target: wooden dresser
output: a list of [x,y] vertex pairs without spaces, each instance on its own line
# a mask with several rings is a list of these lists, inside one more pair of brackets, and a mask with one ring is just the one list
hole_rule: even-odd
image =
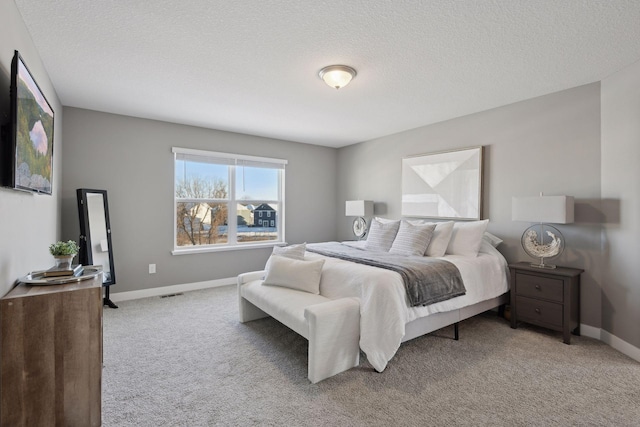
[[579,269],[560,267],[553,269],[544,269],[532,267],[526,261],[509,265],[511,273],[511,328],[517,328],[518,320],[563,332],[563,343],[570,344],[571,332],[579,336],[580,314],[580,276],[583,270]]
[[0,300],[0,426],[99,426],[101,422],[102,328],[102,278],[100,274],[94,278],[69,284],[45,286],[33,286],[20,284]]

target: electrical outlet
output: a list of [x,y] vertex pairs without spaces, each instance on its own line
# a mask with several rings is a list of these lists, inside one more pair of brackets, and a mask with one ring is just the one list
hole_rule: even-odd
[[156,264],[149,264],[149,274],[155,274],[156,272]]

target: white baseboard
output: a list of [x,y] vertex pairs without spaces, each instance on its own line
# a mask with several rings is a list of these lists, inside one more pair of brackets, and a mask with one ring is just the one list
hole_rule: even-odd
[[581,324],[580,327],[580,335],[597,339],[603,342],[631,358],[639,362],[640,362],[640,349],[630,344],[607,331],[587,325]]
[[591,326],[583,324],[580,324],[580,335],[592,338],[599,340],[601,340],[601,330],[602,329]]
[[236,277],[231,278],[227,278],[207,281],[158,287],[135,291],[128,291],[124,292],[110,293],[110,298],[113,302],[117,302],[137,299],[150,297],[159,296],[210,288],[231,285],[238,283]]
[[613,335],[606,331],[602,330],[601,335],[601,340],[615,349],[635,360],[640,362],[640,349]]

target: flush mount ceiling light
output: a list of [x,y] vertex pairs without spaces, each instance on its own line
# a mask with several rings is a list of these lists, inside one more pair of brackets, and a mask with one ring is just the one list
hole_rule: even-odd
[[328,85],[336,89],[339,89],[347,85],[357,74],[356,70],[351,67],[343,65],[331,65],[324,68],[320,70],[319,75],[324,81]]

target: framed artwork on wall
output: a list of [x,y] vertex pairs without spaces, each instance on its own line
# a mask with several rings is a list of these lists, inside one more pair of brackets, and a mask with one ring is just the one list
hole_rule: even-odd
[[482,213],[482,184],[483,146],[470,148],[415,156],[402,159],[402,197],[401,212],[403,216],[414,217],[425,217],[443,219],[470,220],[480,220]]

